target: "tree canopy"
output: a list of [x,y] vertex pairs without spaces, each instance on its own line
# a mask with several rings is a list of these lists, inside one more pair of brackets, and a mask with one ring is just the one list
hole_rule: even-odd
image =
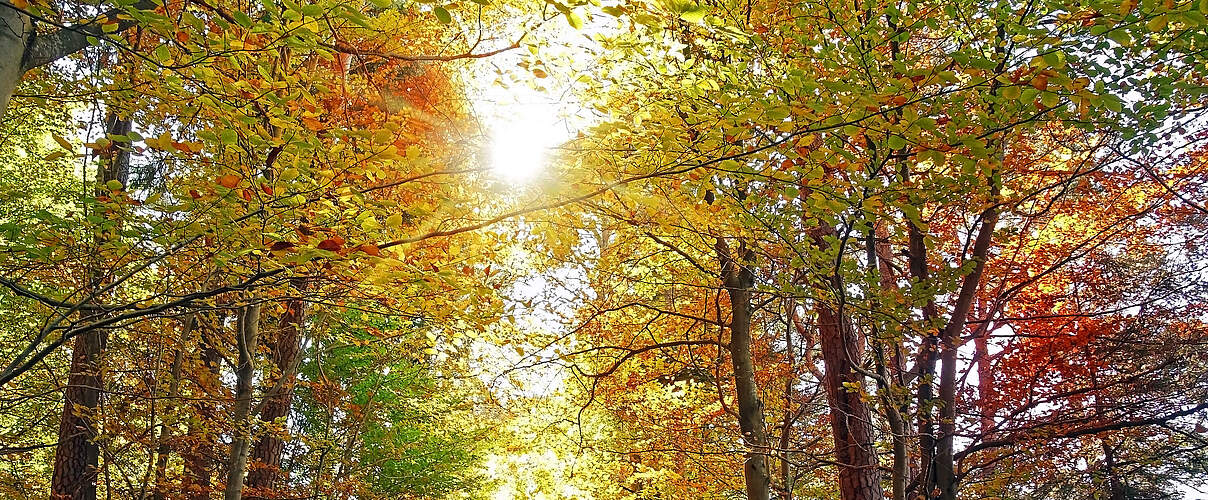
[[1181,499],[1208,486],[1208,139],[1208,1],[754,0],[368,0],[0,0],[0,421],[0,497],[61,499],[696,498],[891,500],[944,499]]

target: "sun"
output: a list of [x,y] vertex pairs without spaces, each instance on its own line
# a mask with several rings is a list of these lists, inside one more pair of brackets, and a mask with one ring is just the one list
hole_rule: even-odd
[[509,114],[491,124],[489,154],[490,165],[495,174],[504,180],[512,182],[524,182],[532,179],[541,172],[550,160],[550,151],[565,139],[565,129],[558,127],[554,111],[543,104],[516,104],[509,107]]

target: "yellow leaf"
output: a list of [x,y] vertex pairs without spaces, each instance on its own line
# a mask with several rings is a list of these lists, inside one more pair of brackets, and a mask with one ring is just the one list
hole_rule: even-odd
[[52,138],[63,148],[69,151],[73,151],[74,149],[70,142],[65,139],[57,134],[52,133]]
[[386,225],[393,228],[398,228],[402,226],[403,220],[401,214],[393,214],[388,216],[386,220]]

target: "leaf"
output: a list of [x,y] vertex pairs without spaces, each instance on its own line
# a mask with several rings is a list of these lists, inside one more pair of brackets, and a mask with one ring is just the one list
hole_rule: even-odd
[[381,252],[380,248],[376,245],[371,243],[363,243],[357,247],[357,250],[362,252],[368,255],[379,257],[381,256]]
[[57,134],[53,133],[51,135],[54,140],[64,149],[68,151],[74,151],[74,149],[70,142],[65,139]]
[[345,242],[343,238],[337,236],[321,241],[315,248],[336,252],[342,249]]
[[239,184],[241,180],[240,177],[231,174],[227,174],[217,178],[216,183],[226,188],[231,189],[235,189]]
[[445,24],[451,23],[452,19],[450,12],[446,8],[439,6],[433,7],[433,13],[440,23]]
[[579,15],[572,11],[567,11],[565,14],[566,19],[571,27],[577,30],[583,29],[584,23],[582,19]]
[[270,246],[269,250],[273,252],[278,252],[287,250],[295,248],[296,246],[295,242],[283,241],[277,241]]
[[224,129],[219,133],[219,137],[220,141],[224,144],[235,144],[238,139],[238,134],[234,130],[230,129]]
[[1156,16],[1149,20],[1146,25],[1147,29],[1152,32],[1158,32],[1164,30],[1168,24],[1168,17],[1165,13],[1160,15]]
[[393,228],[397,228],[401,227],[403,222],[403,218],[401,214],[396,213],[387,217],[385,221],[387,226]]
[[689,7],[680,13],[680,18],[685,21],[691,23],[701,23],[704,19],[708,12],[706,7],[699,5],[695,5],[690,7]]

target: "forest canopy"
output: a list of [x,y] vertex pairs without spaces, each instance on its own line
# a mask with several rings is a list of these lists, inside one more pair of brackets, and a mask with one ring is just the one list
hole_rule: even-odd
[[1176,500],[1208,488],[1208,0],[567,0],[0,0],[0,498],[129,499],[939,499]]

